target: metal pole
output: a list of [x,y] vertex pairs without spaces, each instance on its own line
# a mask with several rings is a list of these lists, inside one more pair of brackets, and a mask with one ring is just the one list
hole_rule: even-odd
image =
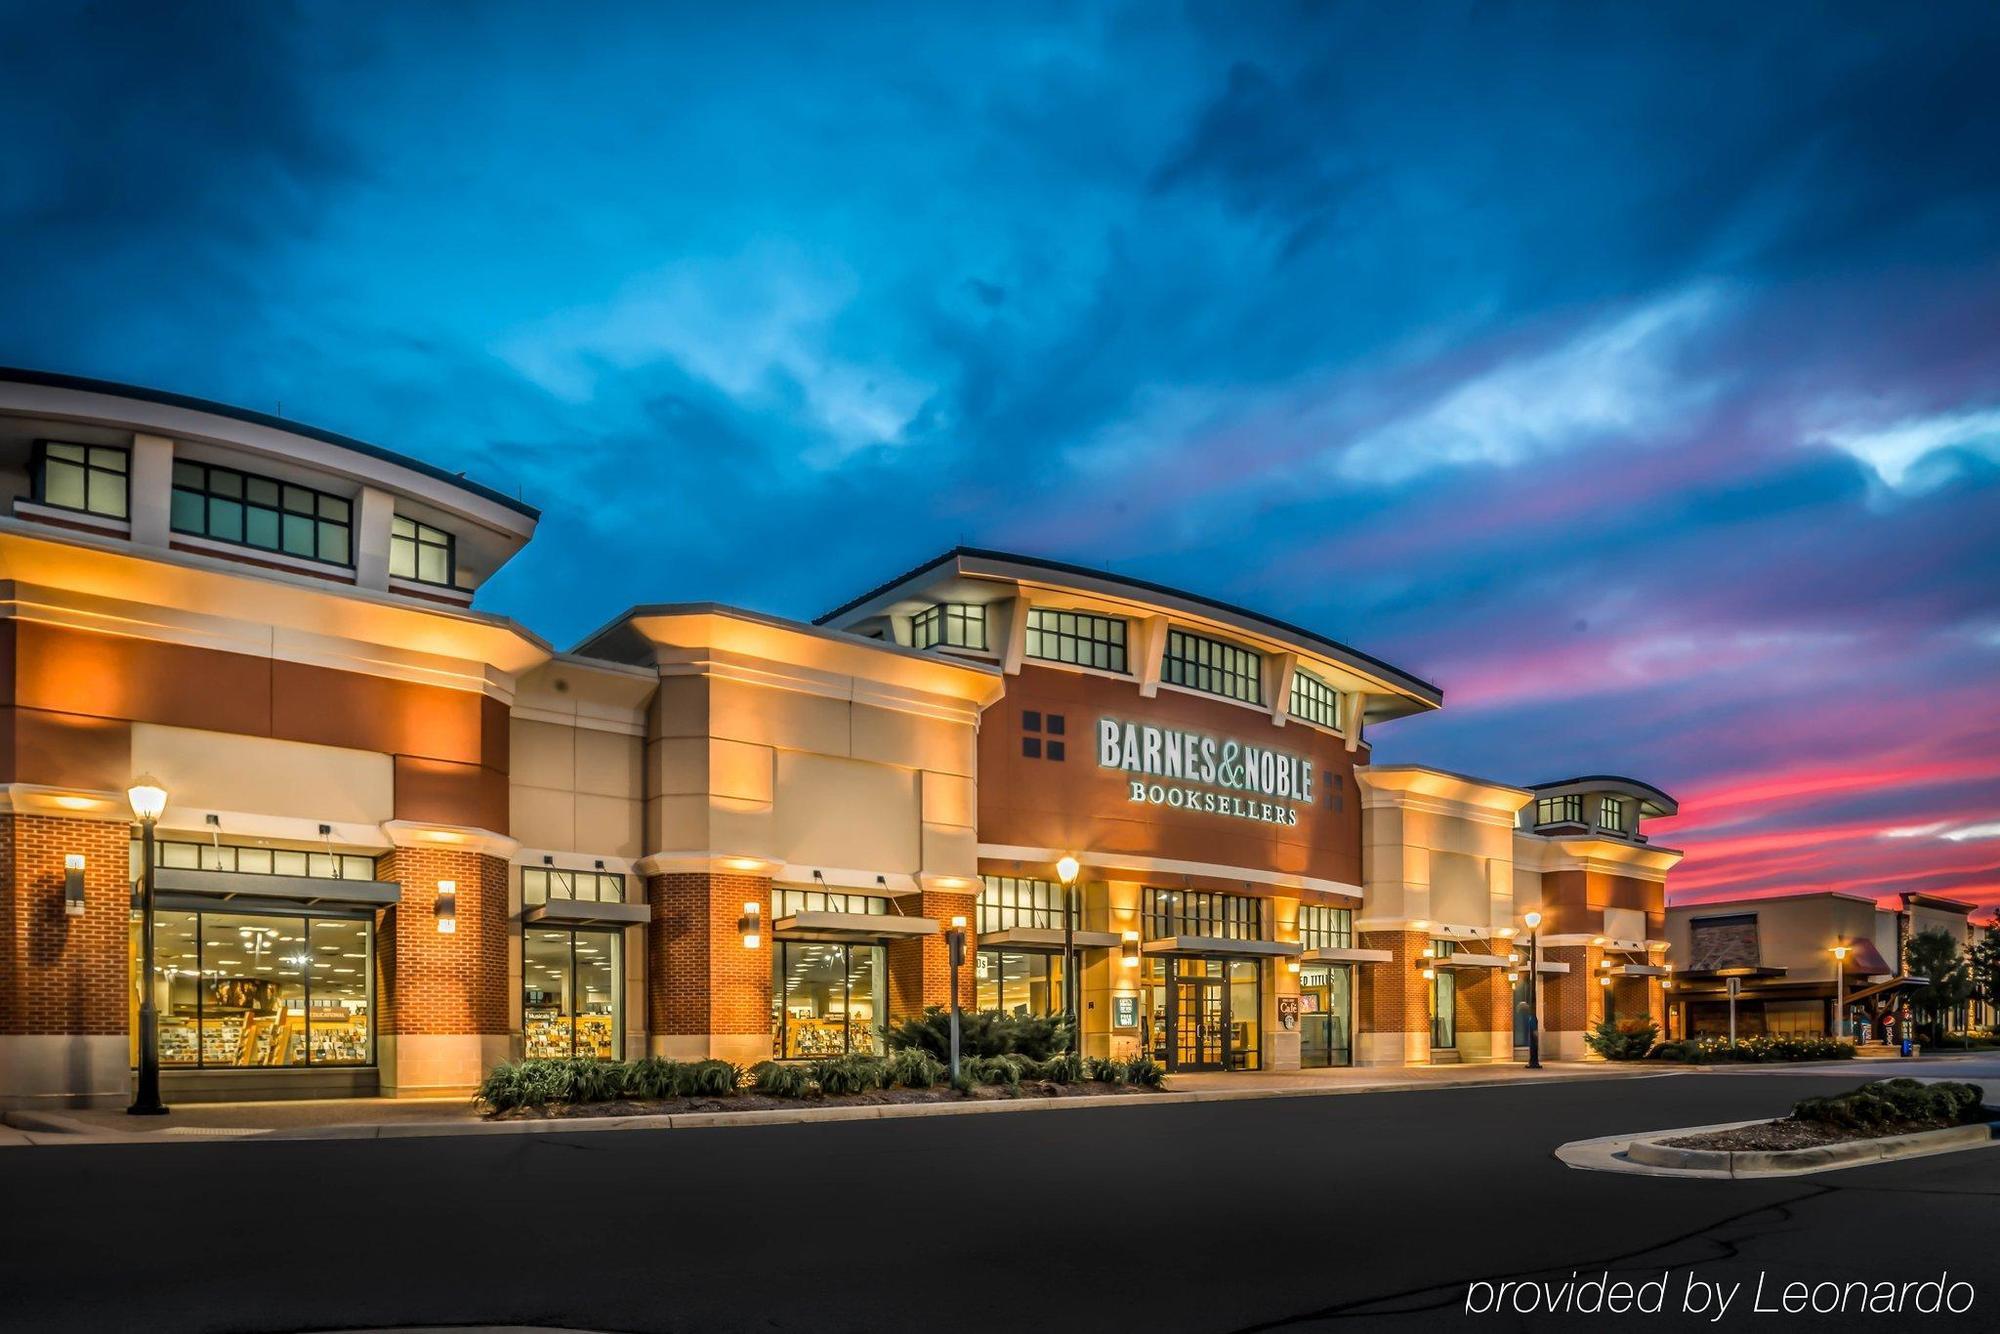
[[158,1049],[158,1016],[155,1001],[154,956],[154,899],[155,893],[154,818],[147,818],[142,821],[142,879],[141,902],[142,925],[141,1000],[139,1015],[139,1053],[138,1074],[134,1099],[127,1112],[133,1115],[163,1115],[169,1110],[161,1100]]
[[1836,957],[1836,987],[1835,1032],[1836,1040],[1845,1037],[1844,998],[1844,959]]
[[960,1076],[961,1042],[961,1006],[959,972],[963,961],[965,936],[962,929],[955,927],[948,932],[948,947],[951,977],[950,1040],[949,1056],[951,1082],[956,1087]]
[[1736,1006],[1738,985],[1735,978],[1730,978],[1727,982],[1729,1014],[1729,1044],[1733,1053],[1737,1043]]
[[1073,1055],[1080,1052],[1080,992],[1076,970],[1074,938],[1074,923],[1076,911],[1075,893],[1077,888],[1073,880],[1065,885],[1064,953],[1065,969],[1065,1000],[1070,1020],[1068,1043],[1069,1052]]
[[1540,981],[1538,951],[1538,928],[1531,928],[1530,969],[1531,1012],[1528,1035],[1528,1056],[1527,1069],[1541,1069],[1539,1041],[1540,1013]]

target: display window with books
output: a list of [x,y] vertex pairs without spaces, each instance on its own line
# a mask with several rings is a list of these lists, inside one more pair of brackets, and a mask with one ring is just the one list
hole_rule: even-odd
[[[371,919],[171,908],[156,911],[153,997],[159,1016],[159,1056],[163,1068],[207,1069],[371,1065],[375,1059],[372,1019],[372,923]],[[142,997],[140,925],[135,920],[131,933],[132,1060],[137,1061],[137,1013]]]
[[532,924],[523,934],[523,1052],[528,1059],[579,1057],[614,1059],[620,1056],[620,989],[623,934],[616,930],[554,929]]
[[881,946],[780,940],[773,948],[774,1054],[782,1059],[807,1058],[878,1052],[882,1044],[880,1021],[886,1010],[884,951]]

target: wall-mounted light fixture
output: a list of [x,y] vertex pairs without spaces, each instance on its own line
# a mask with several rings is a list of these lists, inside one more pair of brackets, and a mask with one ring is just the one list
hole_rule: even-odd
[[1609,975],[1600,976],[1600,985],[1606,988],[1610,987],[1612,983],[1612,979]]
[[435,903],[436,925],[439,934],[454,934],[456,930],[456,884],[454,880],[439,880],[436,887],[437,891]]
[[1300,971],[1300,962],[1296,959],[1288,959],[1286,965],[1287,971],[1293,974],[1298,974]]
[[744,949],[757,949],[761,941],[761,904],[757,901],[744,901],[743,906],[743,913],[737,924]]
[[83,916],[85,911],[84,877],[85,857],[81,854],[67,854],[64,859],[65,873],[64,904],[65,914],[71,916]]
[[1426,980],[1433,980],[1435,977],[1435,971],[1431,968],[1427,967],[1422,970],[1421,976]]
[[1121,963],[1124,968],[1131,969],[1138,968],[1140,961],[1140,935],[1138,931],[1128,929],[1121,932]]

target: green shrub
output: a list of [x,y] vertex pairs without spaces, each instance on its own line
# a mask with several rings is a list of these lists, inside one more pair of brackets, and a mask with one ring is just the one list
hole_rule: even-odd
[[623,1080],[625,1096],[636,1099],[657,1100],[676,1095],[681,1063],[669,1059],[648,1056],[623,1067]]
[[1036,1077],[1053,1084],[1070,1085],[1081,1082],[1084,1076],[1084,1063],[1079,1055],[1072,1053],[1059,1053],[1040,1063],[1034,1072]]
[[526,1076],[519,1063],[507,1062],[494,1067],[485,1078],[474,1094],[474,1102],[486,1106],[494,1111],[503,1111],[526,1105]]
[[895,1051],[887,1059],[888,1079],[893,1085],[911,1089],[929,1089],[944,1081],[948,1067],[923,1049],[911,1047]]
[[834,1096],[858,1094],[887,1087],[890,1081],[890,1067],[885,1057],[857,1053],[814,1061],[807,1067],[811,1077],[826,1095]]
[[1639,1017],[1602,1020],[1584,1039],[1590,1049],[1610,1061],[1628,1061],[1642,1059],[1653,1046],[1658,1035],[1658,1027],[1648,1019]]
[[[1066,1016],[1029,1016],[990,1011],[961,1013],[960,1048],[962,1058],[1018,1055],[1039,1061],[1066,1049],[1069,1025]],[[928,1006],[920,1016],[906,1018],[885,1028],[885,1037],[890,1050],[919,1049],[942,1061],[949,1061],[950,1013],[945,1006]]]
[[1794,1106],[1792,1119],[1848,1130],[1878,1131],[1966,1124],[1984,1120],[1983,1089],[1979,1085],[1953,1081],[1925,1084],[1905,1077],[1872,1082],[1838,1095],[1803,1099]]
[[1140,1054],[1125,1064],[1125,1081],[1133,1086],[1158,1089],[1164,1087],[1166,1073],[1164,1067],[1150,1055]]
[[1753,1062],[1813,1061],[1852,1058],[1855,1054],[1854,1043],[1836,1038],[1812,1036],[1766,1036],[1741,1038],[1733,1049],[1726,1038],[1705,1036],[1700,1038],[1661,1043],[1648,1054],[1651,1059],[1703,1064],[1728,1061]]
[[1006,1087],[1011,1090],[1018,1090],[1024,1067],[1022,1059],[1016,1056],[1002,1054],[976,1057],[961,1062],[961,1070],[966,1081],[973,1084]]
[[1102,1057],[1089,1057],[1085,1063],[1085,1073],[1087,1078],[1094,1082],[1121,1084],[1126,1081],[1127,1068],[1124,1062]]
[[766,1060],[752,1067],[749,1073],[750,1087],[758,1093],[781,1098],[805,1098],[818,1091],[805,1067],[798,1064]]
[[684,1096],[727,1096],[735,1093],[743,1078],[742,1069],[729,1061],[718,1059],[707,1059],[683,1066],[675,1089]]

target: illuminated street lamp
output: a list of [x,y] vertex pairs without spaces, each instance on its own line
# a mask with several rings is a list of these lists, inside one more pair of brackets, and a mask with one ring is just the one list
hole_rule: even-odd
[[1065,1005],[1069,1015],[1068,1047],[1072,1054],[1080,1053],[1080,990],[1078,986],[1074,932],[1076,914],[1075,891],[1081,865],[1074,856],[1066,855],[1057,862],[1057,873],[1064,889],[1064,985]]
[[1527,1069],[1541,1069],[1539,1041],[1540,1011],[1540,986],[1538,930],[1543,916],[1537,911],[1530,911],[1522,918],[1530,933],[1529,967],[1530,983],[1530,1016],[1528,1026],[1528,1054]]
[[167,792],[153,776],[141,775],[127,792],[129,803],[142,828],[141,942],[142,946],[138,1070],[134,1099],[127,1111],[133,1115],[165,1115],[169,1110],[161,1099],[156,992],[154,973],[155,936],[154,903],[156,882],[155,865],[155,826],[167,803]]
[[1845,1037],[1846,1024],[1844,1010],[1844,962],[1850,948],[1843,943],[1831,948],[1836,961],[1836,1005],[1834,1014],[1836,1039]]

